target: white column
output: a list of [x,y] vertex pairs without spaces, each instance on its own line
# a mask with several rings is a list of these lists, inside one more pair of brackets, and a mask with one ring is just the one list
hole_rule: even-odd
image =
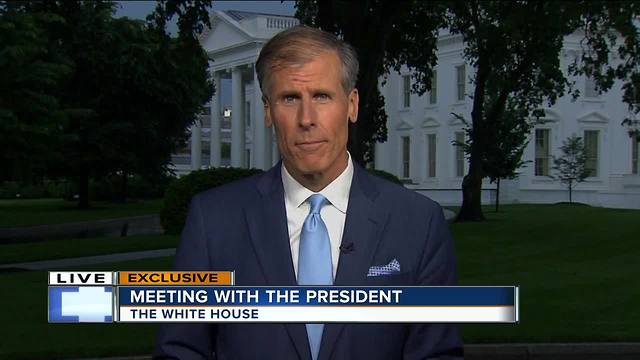
[[197,118],[194,123],[191,127],[191,166],[192,170],[197,170],[201,168],[202,161],[201,160],[201,146],[202,142],[201,137],[201,121]]
[[264,111],[262,99],[262,93],[259,84],[256,72],[254,70],[253,85],[254,88],[252,105],[253,117],[253,129],[254,133],[253,140],[253,151],[254,167],[265,170],[271,167],[271,147],[267,146],[266,135],[268,132],[264,122]]
[[232,138],[231,147],[231,167],[245,167],[245,120],[243,115],[244,111],[244,96],[242,76],[242,72],[241,67],[236,67],[232,69],[232,105],[231,134]]
[[385,170],[386,172],[385,164],[384,159],[383,161],[384,145],[381,143],[376,141],[374,145],[374,165],[375,169],[381,170]]
[[213,79],[216,89],[216,91],[211,100],[211,116],[210,120],[211,125],[210,134],[210,166],[215,167],[219,167],[221,164],[221,134],[220,130],[221,122],[220,97],[222,88],[221,83],[221,77],[219,72],[213,72]]

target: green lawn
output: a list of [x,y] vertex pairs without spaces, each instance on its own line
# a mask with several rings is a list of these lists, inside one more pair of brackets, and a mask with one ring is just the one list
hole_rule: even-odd
[[[489,222],[452,224],[458,256],[460,285],[521,285],[520,323],[516,325],[499,325],[477,324],[462,326],[465,343],[502,342],[529,342],[640,341],[640,312],[637,304],[640,294],[638,283],[640,251],[640,211],[607,209],[564,205],[506,205],[500,213],[486,212]],[[11,295],[0,298],[3,323],[6,329],[0,342],[0,359],[9,358],[42,359],[147,354],[151,351],[155,326],[148,324],[46,324],[46,272],[0,273],[0,282],[10,290]],[[170,267],[170,258],[163,258],[81,268],[87,270],[164,270]]]
[[124,252],[171,248],[176,246],[178,241],[178,237],[173,235],[132,235],[134,236],[120,237],[84,238],[74,239],[66,239],[37,242],[5,244],[0,244],[0,264],[75,257],[109,254]]
[[51,224],[124,217],[159,213],[162,206],[163,199],[137,201],[123,204],[119,203],[98,201],[92,202],[92,208],[83,210],[78,209],[75,202],[70,202],[59,199],[24,199],[20,200],[0,200],[0,227],[6,227]]
[[520,285],[520,323],[516,325],[464,325],[464,339],[469,342],[563,342],[600,341],[640,341],[640,315],[638,278],[640,274],[640,211],[596,208],[584,206],[556,205],[505,205],[499,214],[486,210],[489,221],[482,223],[456,223],[452,226],[459,260],[459,277],[461,285]]

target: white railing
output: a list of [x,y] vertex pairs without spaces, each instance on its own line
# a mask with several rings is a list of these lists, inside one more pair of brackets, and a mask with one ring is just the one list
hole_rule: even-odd
[[276,18],[269,17],[265,20],[267,20],[267,28],[272,29],[286,29],[297,25],[298,23],[298,19]]

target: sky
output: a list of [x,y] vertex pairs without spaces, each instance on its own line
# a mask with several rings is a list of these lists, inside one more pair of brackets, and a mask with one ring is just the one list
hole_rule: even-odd
[[[295,12],[294,1],[214,1],[212,10],[239,10],[293,16]],[[156,3],[155,1],[118,1],[119,6],[115,13],[116,17],[126,16],[132,18],[145,19],[148,14],[154,10]],[[174,18],[168,29],[170,32],[175,33],[176,29]]]

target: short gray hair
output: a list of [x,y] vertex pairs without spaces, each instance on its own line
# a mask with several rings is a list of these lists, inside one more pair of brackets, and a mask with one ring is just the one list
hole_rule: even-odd
[[269,40],[262,49],[256,63],[256,70],[262,93],[268,97],[270,89],[271,72],[278,67],[285,65],[301,65],[311,62],[321,51],[336,51],[342,66],[342,86],[347,96],[355,87],[359,69],[359,64],[356,51],[351,45],[337,38],[334,34],[303,25],[297,25],[279,33]]

